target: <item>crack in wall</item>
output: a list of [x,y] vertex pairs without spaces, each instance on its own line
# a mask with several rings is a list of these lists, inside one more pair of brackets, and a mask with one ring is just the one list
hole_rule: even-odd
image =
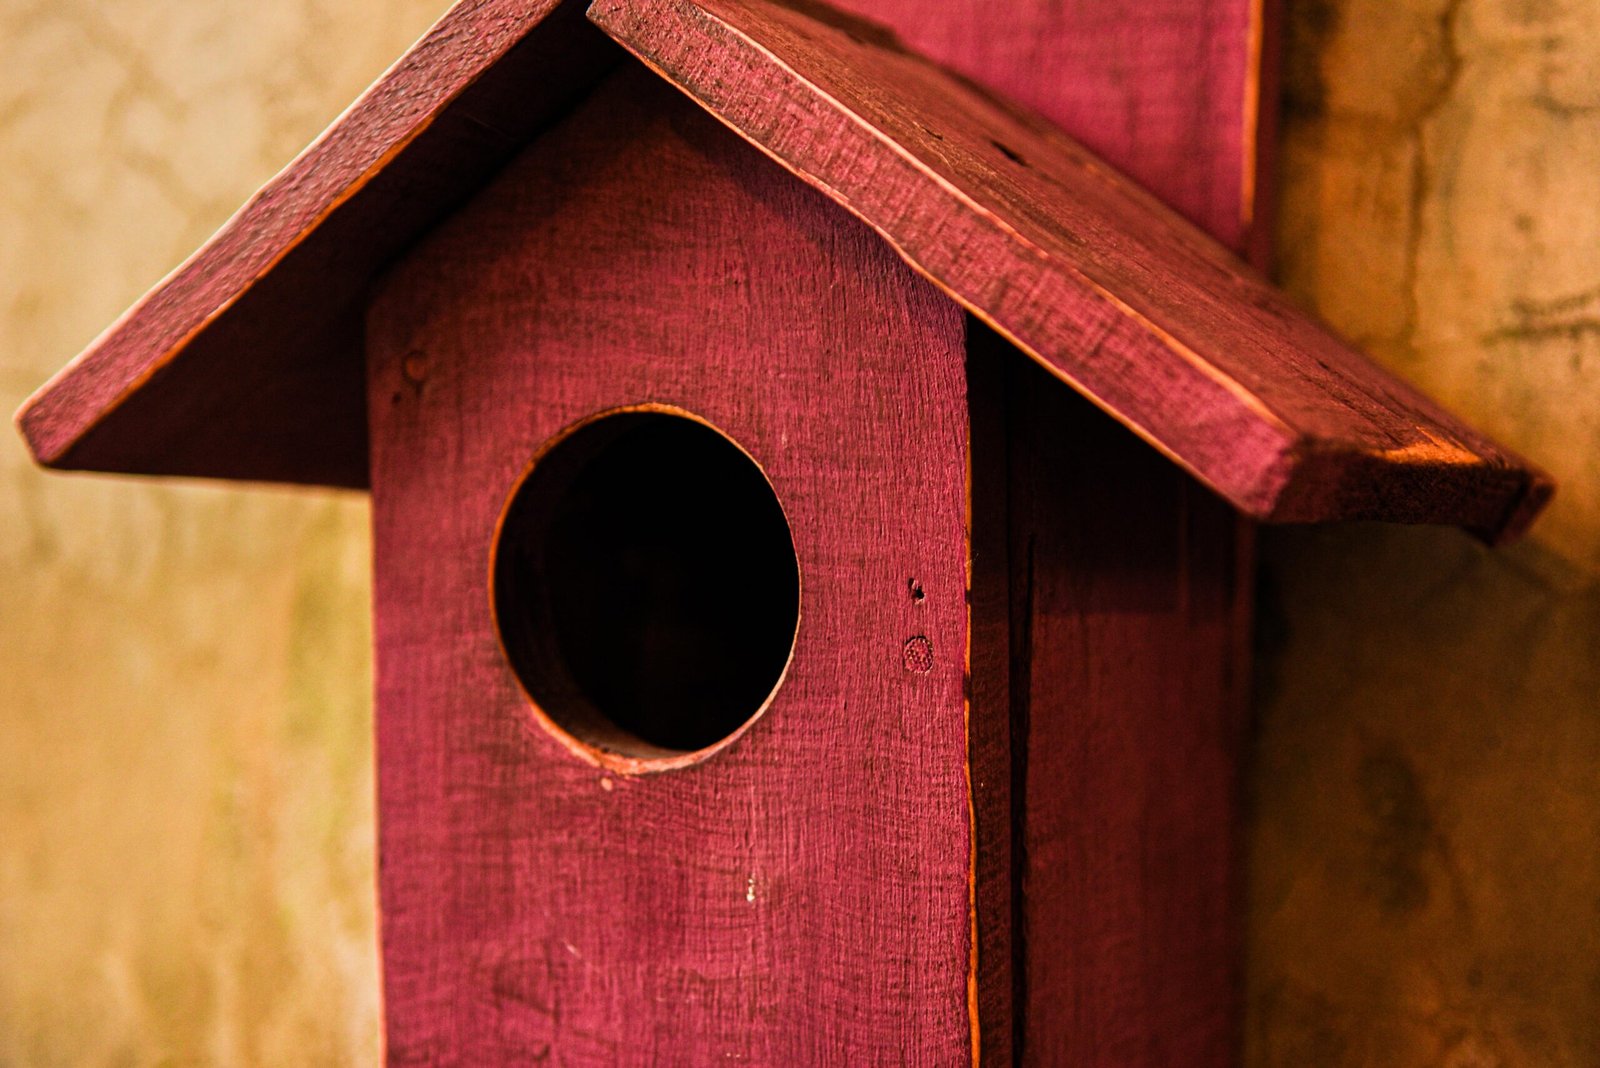
[[1435,169],[1431,155],[1432,128],[1438,116],[1451,101],[1466,65],[1458,43],[1458,23],[1465,0],[1448,0],[1437,20],[1437,49],[1439,77],[1435,88],[1425,96],[1410,127],[1409,135],[1415,146],[1409,203],[1409,227],[1405,259],[1406,269],[1402,284],[1405,297],[1405,316],[1401,340],[1413,360],[1417,358],[1417,337],[1422,319],[1422,300],[1418,290],[1421,251],[1428,217],[1428,201],[1434,191]]

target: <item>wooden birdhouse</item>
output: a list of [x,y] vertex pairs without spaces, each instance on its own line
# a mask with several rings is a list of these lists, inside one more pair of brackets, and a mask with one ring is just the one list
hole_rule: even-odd
[[370,490],[374,539],[381,928],[388,1057],[392,1063],[1221,1065],[1237,1051],[1240,770],[1252,523],[1363,519],[1458,524],[1491,541],[1517,534],[1549,496],[1544,476],[1376,367],[1294,307],[1217,241],[1061,131],[1070,126],[1237,250],[1251,245],[1261,161],[1259,64],[1270,52],[1271,16],[1250,0],[982,4],[900,0],[871,10],[897,32],[809,0],[465,0],[199,252],[28,403],[19,423],[40,462],[66,468],[308,483]]

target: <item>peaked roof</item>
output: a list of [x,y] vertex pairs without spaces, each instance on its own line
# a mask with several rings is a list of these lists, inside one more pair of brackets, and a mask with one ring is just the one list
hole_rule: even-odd
[[[595,0],[587,15],[595,25],[761,150],[873,227],[919,272],[1029,355],[1254,518],[1289,522],[1351,518],[1458,523],[1492,540],[1517,534],[1547,501],[1552,486],[1540,470],[1477,433],[1334,337],[1216,243],[1056,130],[902,48],[889,33],[806,0]],[[578,4],[552,0],[465,0],[206,245],[28,402],[17,418],[38,460],[59,467],[365,485],[367,464],[360,314],[367,281],[618,62],[622,54],[582,22]]]

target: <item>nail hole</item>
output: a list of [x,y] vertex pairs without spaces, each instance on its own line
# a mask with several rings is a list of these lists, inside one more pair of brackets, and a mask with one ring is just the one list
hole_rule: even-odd
[[790,529],[772,487],[757,464],[726,436],[698,420],[672,411],[632,410],[602,415],[564,434],[542,451],[509,502],[495,548],[492,582],[496,620],[509,663],[546,724],[587,748],[647,761],[697,753],[732,737],[759,714],[781,681],[795,640],[799,606],[798,564]]
[[925,597],[925,592],[919,581],[913,577],[908,580],[908,589],[911,597],[914,601],[919,602],[923,601]]
[[1026,168],[1028,165],[1025,159],[1013,149],[1004,143],[997,140],[991,139],[990,144],[1004,156],[1013,163]]
[[412,352],[405,356],[402,362],[401,370],[403,379],[413,388],[419,390],[425,382],[428,374],[428,365],[425,356],[419,352]]

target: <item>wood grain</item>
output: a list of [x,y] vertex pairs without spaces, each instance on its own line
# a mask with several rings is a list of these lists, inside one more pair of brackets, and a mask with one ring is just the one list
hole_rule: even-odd
[[470,194],[504,161],[617,61],[620,53],[582,20],[580,8],[550,0],[466,0],[451,11],[320,138],[236,214],[211,240],[31,399],[18,414],[18,424],[39,461],[64,468],[366,486],[367,469],[361,320],[365,287],[389,260]]
[[1275,54],[1279,0],[1006,0],[1001,18],[993,0],[844,0],[831,5],[888,27],[907,48],[1038,114],[1130,177],[1201,228],[1258,264],[1271,230],[1269,213],[1257,210],[1259,193],[1271,187],[1258,173],[1271,159],[1257,144],[1271,145],[1275,96],[1270,60]]
[[[878,27],[813,3],[782,7],[757,0],[599,0],[590,16],[753,141],[873,224],[923,273],[1252,517],[1282,521],[1364,518],[1460,523],[1493,540],[1518,533],[1549,497],[1549,480],[1336,341],[1176,216],[1058,132],[910,53]],[[23,408],[18,420],[36,456],[53,466],[364,485],[354,308],[359,290],[384,262],[445,213],[612,62],[609,52],[575,26],[575,7],[484,1],[460,5],[336,125],[189,262]],[[1218,75],[1223,117],[1199,125],[1242,151],[1205,157],[1238,180],[1167,185],[1194,217],[1246,245],[1250,219],[1229,226],[1219,205],[1235,193],[1248,206],[1256,168],[1248,148],[1262,108],[1247,65],[1238,81]],[[1173,159],[1088,127],[1127,164],[1172,179]],[[1242,12],[1231,6],[1212,27],[1215,41],[1234,37]],[[1245,20],[1246,42],[1261,42],[1271,22],[1263,7]],[[1122,92],[1118,102],[1134,107],[1172,81],[1152,79],[1149,92]],[[1150,124],[1167,151],[1180,118]],[[1207,62],[1230,72],[1230,44]]]
[[1455,522],[1491,539],[1513,536],[1542,507],[1551,487],[1541,472],[1464,425],[1330,334],[1212,240],[1056,130],[916,56],[876,27],[810,4],[790,6],[755,0],[596,0],[589,17],[743,136],[877,229],[912,265],[1052,371],[1251,516],[1276,522],[1363,518],[1408,522]]
[[[971,838],[964,704],[967,419],[962,314],[908,269],[870,231],[760,156],[646,71],[626,69],[513,163],[483,194],[424,241],[380,287],[370,318],[382,918],[391,1063],[817,1064],[948,1065],[970,1060]],[[792,668],[768,712],[729,748],[693,768],[620,778],[581,761],[535,724],[489,626],[488,551],[504,497],[541,441],[591,412],[642,401],[673,404],[705,417],[745,447],[766,470],[792,524],[801,570],[801,622]],[[905,657],[914,638],[932,661]]]
[[[975,810],[980,1064],[1225,1065],[1238,1063],[1241,966],[1240,801],[1249,670],[1252,545],[1251,525],[1084,401],[1057,390],[1049,377],[991,331],[969,323],[968,380],[972,452],[970,764]],[[1008,4],[1005,32],[995,32],[992,9],[951,0],[932,18],[915,3],[858,5],[930,57],[1028,104],[1263,267],[1270,224],[1276,3]]]
[[1002,366],[1005,380],[1009,602],[1014,901],[1014,1054],[1017,1064],[1156,1068],[1168,1065],[1223,1067],[1237,1063],[1241,981],[1241,802],[1250,596],[1250,539],[1232,509],[1079,397],[1051,387],[1051,377],[998,338],[978,332],[972,347]]

